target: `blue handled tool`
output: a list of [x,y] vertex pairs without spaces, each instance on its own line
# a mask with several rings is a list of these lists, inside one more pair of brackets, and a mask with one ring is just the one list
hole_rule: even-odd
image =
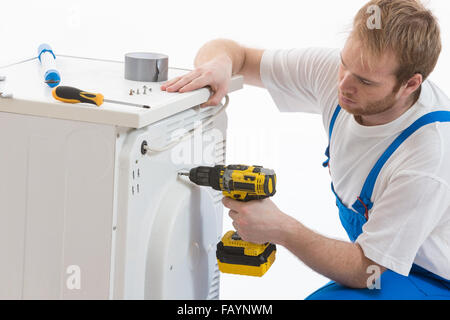
[[43,43],[38,48],[38,58],[41,63],[42,69],[43,71],[44,81],[48,86],[52,88],[58,86],[61,80],[60,74],[56,68],[56,57],[50,45]]

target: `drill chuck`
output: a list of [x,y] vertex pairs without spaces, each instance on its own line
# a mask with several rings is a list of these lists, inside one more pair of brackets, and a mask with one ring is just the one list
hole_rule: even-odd
[[202,166],[191,169],[189,173],[189,179],[194,183],[201,186],[209,186],[218,191],[222,191],[220,185],[220,178],[223,171],[225,167],[221,165],[218,165],[214,167],[210,167]]

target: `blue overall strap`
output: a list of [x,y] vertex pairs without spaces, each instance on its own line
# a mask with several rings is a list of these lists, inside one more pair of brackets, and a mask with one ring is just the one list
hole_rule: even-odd
[[335,123],[339,113],[341,111],[341,107],[342,106],[338,105],[335,111],[330,123],[329,134],[329,144],[326,150],[325,154],[327,158],[327,160],[323,163],[323,167],[327,167],[329,163],[330,159],[330,143],[334,126]]
[[381,170],[390,157],[406,139],[422,127],[435,122],[450,122],[450,111],[435,111],[427,114],[421,117],[399,135],[379,159],[369,174],[363,186],[360,196],[352,206],[359,213],[367,215],[368,212],[373,206],[371,199],[376,180]]

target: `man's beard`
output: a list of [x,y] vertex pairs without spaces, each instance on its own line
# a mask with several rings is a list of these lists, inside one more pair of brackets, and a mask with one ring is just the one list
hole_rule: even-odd
[[[342,108],[351,114],[355,116],[369,116],[379,114],[384,112],[390,109],[394,106],[397,101],[396,97],[396,92],[389,93],[389,95],[382,99],[377,101],[371,102],[362,107],[357,105],[346,105],[342,103],[340,104]],[[351,99],[350,97],[347,99]]]

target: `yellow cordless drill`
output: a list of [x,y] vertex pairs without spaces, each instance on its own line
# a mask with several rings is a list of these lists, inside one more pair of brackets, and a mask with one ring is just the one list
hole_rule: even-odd
[[[188,176],[191,181],[196,184],[202,186],[208,186],[214,189],[222,192],[224,196],[240,201],[247,201],[263,199],[273,196],[276,191],[276,175],[273,170],[264,168],[260,166],[232,165],[227,166],[221,165],[211,167],[202,166],[194,168],[187,172],[180,172],[179,175]],[[243,241],[235,231],[229,231],[223,236],[221,241],[217,245],[216,257],[217,257],[220,272],[243,275],[256,276],[262,277],[275,261],[276,245],[271,243],[257,244]]]

